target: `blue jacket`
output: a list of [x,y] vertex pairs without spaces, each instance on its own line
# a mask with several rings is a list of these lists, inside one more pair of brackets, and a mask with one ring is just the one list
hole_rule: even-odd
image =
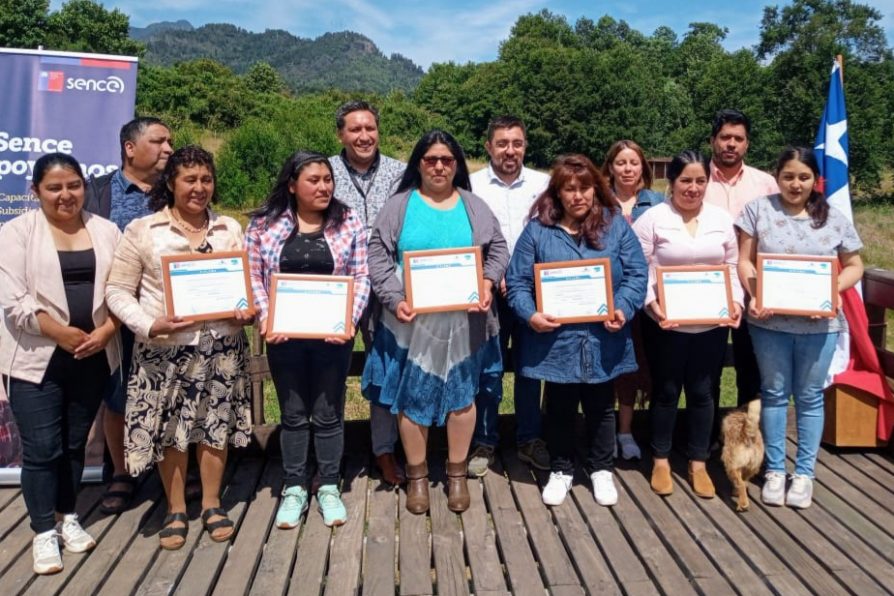
[[649,189],[642,189],[637,194],[637,198],[636,203],[631,213],[633,221],[636,221],[640,215],[650,208],[660,203],[664,202],[665,197],[662,193]]
[[639,241],[623,217],[615,214],[602,238],[603,250],[594,250],[583,240],[579,242],[558,226],[546,226],[535,220],[529,222],[519,238],[512,256],[506,278],[509,304],[515,314],[526,323],[536,311],[533,271],[535,263],[602,258],[610,258],[615,309],[622,310],[628,323],[617,333],[608,332],[602,323],[565,324],[553,332],[537,333],[526,324],[522,326],[518,350],[519,373],[527,377],[558,383],[601,383],[637,369],[629,323],[644,301],[648,276],[648,268]]

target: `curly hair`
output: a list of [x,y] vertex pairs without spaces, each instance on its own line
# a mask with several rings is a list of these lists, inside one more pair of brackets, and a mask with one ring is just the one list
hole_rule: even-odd
[[159,211],[166,207],[174,207],[173,184],[181,169],[196,166],[206,166],[214,181],[214,190],[210,201],[215,204],[218,200],[216,173],[212,154],[197,145],[187,145],[175,151],[169,158],[161,175],[149,192],[149,200],[148,205],[151,211]]

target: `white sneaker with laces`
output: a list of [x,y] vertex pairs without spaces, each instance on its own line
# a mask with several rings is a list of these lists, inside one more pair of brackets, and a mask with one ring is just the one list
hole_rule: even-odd
[[773,471],[766,471],[764,478],[764,482],[761,493],[761,500],[765,505],[774,506],[783,506],[785,498],[785,489],[786,477],[784,473]]
[[557,506],[562,504],[572,484],[572,475],[561,473],[563,472],[551,472],[548,483],[544,488],[542,494],[542,499],[545,505]]
[[56,573],[63,569],[63,565],[59,545],[58,535],[55,529],[35,535],[33,539],[32,544],[33,568],[34,573],[41,575]]
[[618,494],[613,481],[613,475],[611,471],[607,470],[603,470],[592,473],[590,476],[593,488],[594,497],[597,503],[603,506],[612,506],[616,504],[618,500]]
[[621,448],[621,456],[624,460],[641,459],[641,451],[632,434],[626,433],[619,433],[617,436],[617,441]]
[[78,515],[74,513],[63,515],[63,520],[57,524],[57,531],[61,536],[63,545],[65,549],[73,553],[82,553],[93,549],[96,545],[95,540],[83,529],[78,520]]
[[811,506],[813,485],[811,478],[805,475],[795,474],[792,478],[792,482],[788,492],[785,498],[785,504],[790,507],[794,508],[805,509]]

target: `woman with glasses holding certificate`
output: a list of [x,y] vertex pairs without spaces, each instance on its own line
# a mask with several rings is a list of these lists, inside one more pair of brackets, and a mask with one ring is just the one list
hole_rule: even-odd
[[205,255],[242,250],[242,228],[234,219],[216,214],[209,207],[217,199],[215,170],[212,155],[198,146],[186,146],[175,151],[168,160],[161,177],[150,192],[149,206],[155,213],[129,223],[117,248],[106,292],[109,309],[136,334],[132,371],[127,387],[125,454],[128,471],[135,476],[157,463],[167,499],[168,513],[159,536],[162,549],[177,550],[185,544],[187,532],[185,489],[189,444],[195,444],[202,486],[202,522],[211,539],[219,543],[231,538],[235,526],[220,505],[220,493],[228,446],[245,447],[251,439],[251,410],[247,364],[247,341],[242,327],[252,319],[247,310],[233,310],[231,317],[197,323],[166,314],[163,257]]
[[670,324],[659,301],[657,268],[664,266],[690,266],[709,265],[725,267],[729,270],[733,305],[728,320],[737,325],[741,314],[743,295],[735,270],[738,257],[737,244],[731,218],[725,211],[703,202],[710,169],[707,160],[697,151],[686,150],[675,156],[669,164],[667,173],[671,195],[670,200],[650,209],[637,220],[634,227],[649,265],[649,283],[645,302],[644,335],[651,372],[653,392],[650,406],[652,434],[653,464],[650,488],[659,495],[669,495],[674,491],[668,457],[670,453],[680,394],[685,388],[688,432],[689,481],[696,495],[711,499],[716,493],[705,467],[714,415],[713,392],[725,354],[728,332],[727,327],[715,324],[682,325]]
[[[308,505],[308,442],[313,438],[320,479],[317,501],[326,526],[343,525],[347,520],[347,512],[340,497],[339,474],[344,442],[344,400],[345,384],[353,346],[354,331],[369,298],[370,287],[367,264],[367,235],[363,224],[353,210],[333,196],[334,184],[332,168],[325,155],[299,150],[286,161],[267,200],[252,215],[245,242],[249,257],[251,278],[260,331],[267,344],[267,357],[281,412],[281,445],[284,473],[282,496],[275,523],[282,529],[295,528]],[[290,338],[274,325],[282,318],[270,316],[277,306],[270,301],[279,295],[273,288],[275,274],[307,274],[319,276],[349,276],[353,279],[352,314],[346,325],[346,334],[322,338]],[[322,316],[313,312],[292,312],[293,316]]]
[[[583,408],[587,431],[587,454],[584,466],[592,482],[594,497],[600,505],[611,506],[617,502],[617,492],[613,480],[615,433],[614,378],[637,369],[629,322],[642,305],[646,285],[647,269],[639,243],[613,199],[605,179],[589,159],[582,155],[565,155],[554,162],[548,187],[531,208],[530,220],[517,242],[506,278],[509,304],[516,315],[528,323],[521,336],[518,361],[521,375],[545,381],[547,447],[550,453],[551,475],[541,496],[546,505],[561,505],[570,489],[574,471],[574,422],[579,406]],[[537,296],[537,265],[559,262],[571,268],[573,261],[607,259],[611,275],[605,277],[603,292],[612,294],[604,322],[559,323],[546,302]],[[584,293],[584,302],[594,301],[589,293]],[[580,274],[571,273],[567,279],[575,280]],[[538,301],[543,303],[543,313],[538,309]]]
[[[784,150],[777,161],[776,177],[781,193],[751,201],[736,221],[740,234],[739,276],[752,298],[748,311],[748,320],[761,377],[761,416],[766,462],[765,480],[761,496],[766,505],[805,508],[811,506],[815,465],[824,424],[824,386],[839,334],[848,328],[842,310],[830,317],[776,314],[757,300],[758,253],[834,257],[841,263],[831,304],[839,302],[837,294],[857,284],[863,275],[863,266],[859,253],[862,243],[853,225],[844,214],[828,203],[816,186],[820,176],[817,160],[811,148],[789,147]],[[787,413],[790,395],[794,397],[797,426],[798,445],[791,485],[787,493],[785,470]],[[793,292],[792,284],[786,284],[782,291]]]
[[[398,414],[401,438],[407,458],[407,510],[423,514],[429,507],[427,452],[428,426],[446,424],[448,443],[448,508],[458,513],[468,508],[470,499],[466,483],[466,460],[476,421],[475,396],[480,391],[499,391],[501,365],[497,315],[491,307],[493,287],[502,280],[509,254],[498,222],[483,200],[471,193],[469,177],[463,151],[454,138],[446,132],[435,130],[425,134],[415,146],[397,192],[380,210],[370,238],[369,265],[374,292],[384,308],[377,319],[373,345],[368,357],[362,380],[364,396]],[[479,248],[483,281],[480,292],[469,294],[476,300],[455,311],[418,313],[410,305],[427,288],[416,288],[414,298],[404,283],[404,268],[410,267],[405,256],[409,251],[436,249],[467,249]]]

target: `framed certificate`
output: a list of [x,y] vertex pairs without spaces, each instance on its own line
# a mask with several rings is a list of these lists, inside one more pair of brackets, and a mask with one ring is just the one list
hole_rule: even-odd
[[350,330],[352,320],[354,277],[348,276],[290,274],[275,273],[271,278],[269,290],[270,303],[268,320],[271,332],[293,338],[334,338],[351,339]]
[[231,318],[235,309],[254,309],[250,283],[247,256],[244,250],[203,254],[181,254],[161,256],[161,262],[167,315],[180,317],[185,320],[200,321]]
[[838,259],[834,256],[789,255],[779,254],[757,253],[757,307],[771,310],[776,314],[785,314],[807,316],[835,317],[837,313]]
[[554,316],[559,323],[599,322],[613,319],[614,312],[610,259],[596,259],[534,264],[535,295],[538,312]]
[[667,323],[682,325],[707,324],[732,324],[733,301],[729,267],[725,265],[720,266],[677,266],[656,268],[659,303],[664,311]]
[[463,310],[478,304],[484,290],[481,247],[469,247],[467,248],[418,251],[406,251],[403,256],[404,284],[408,305],[417,313],[441,312]]

